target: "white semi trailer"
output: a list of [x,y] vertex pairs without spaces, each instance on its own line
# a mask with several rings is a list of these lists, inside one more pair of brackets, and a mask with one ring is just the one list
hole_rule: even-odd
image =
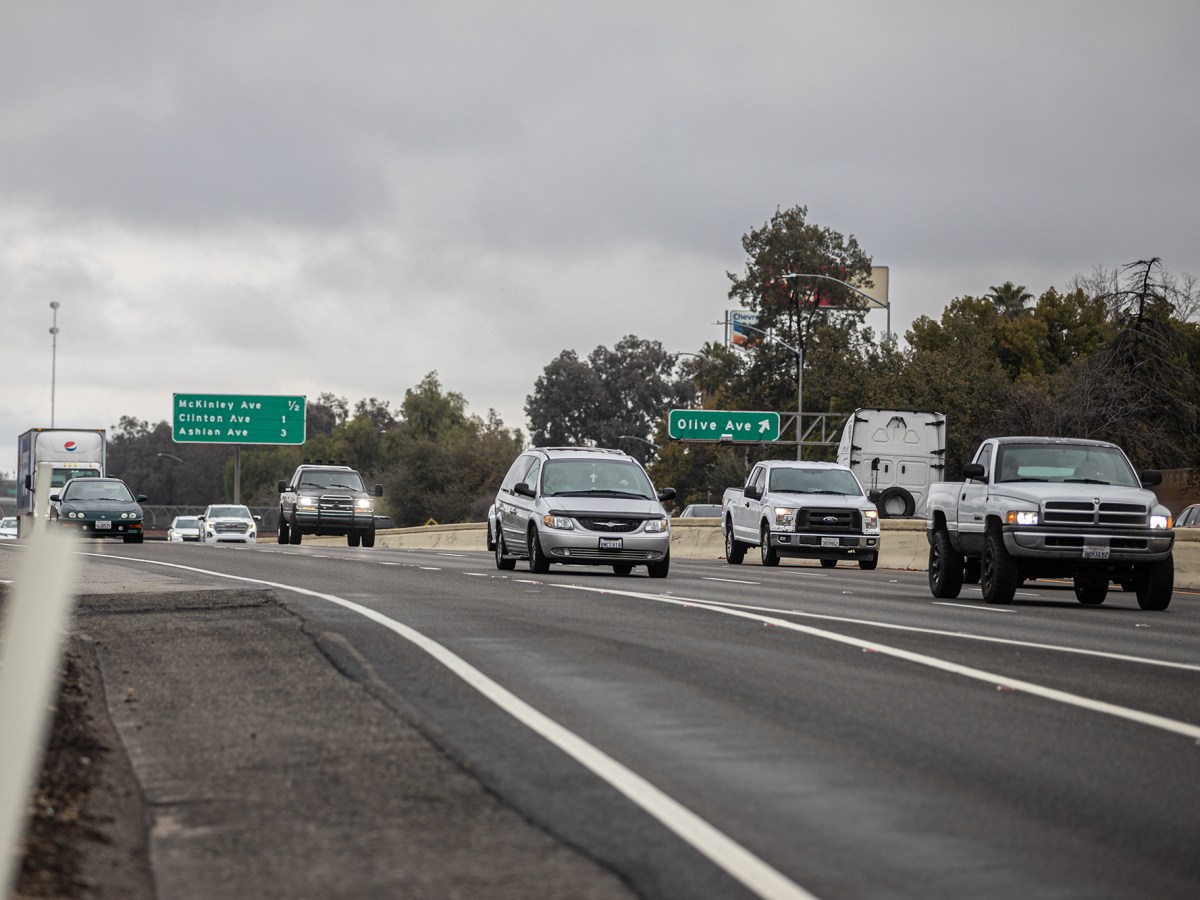
[[[42,492],[41,497],[47,497],[71,479],[81,477],[103,477],[106,472],[106,433],[104,429],[33,428],[18,436],[17,500],[18,537],[26,537],[32,533],[35,515],[45,518],[49,512],[48,508],[34,508],[39,479],[49,470],[51,481],[48,490]],[[47,469],[38,469],[41,463],[53,464]]]
[[946,415],[935,411],[902,409],[859,408],[851,415],[844,427],[839,447],[837,462],[850,468],[865,488],[878,490],[880,494],[876,504],[882,517],[923,517],[930,484],[944,480],[946,443]]

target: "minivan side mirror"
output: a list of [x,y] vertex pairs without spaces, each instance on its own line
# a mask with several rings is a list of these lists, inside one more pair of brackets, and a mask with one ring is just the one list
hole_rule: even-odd
[[535,492],[526,482],[521,482],[516,484],[513,489],[514,493],[531,498],[535,497]]
[[658,499],[662,502],[666,502],[675,499],[677,495],[676,490],[672,487],[665,487],[658,495]]

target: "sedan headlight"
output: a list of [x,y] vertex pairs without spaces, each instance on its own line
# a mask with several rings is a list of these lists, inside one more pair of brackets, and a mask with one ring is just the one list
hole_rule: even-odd
[[774,507],[775,521],[777,526],[786,527],[793,527],[796,519],[796,508]]
[[545,514],[542,520],[543,525],[549,528],[561,530],[574,530],[573,521],[568,517],[551,514]]
[[1029,511],[1017,510],[1007,512],[1005,519],[1006,523],[1011,525],[1028,526],[1036,526],[1039,522],[1039,516],[1036,510]]
[[657,534],[669,531],[669,520],[665,518],[646,520],[644,524],[644,529],[645,533]]

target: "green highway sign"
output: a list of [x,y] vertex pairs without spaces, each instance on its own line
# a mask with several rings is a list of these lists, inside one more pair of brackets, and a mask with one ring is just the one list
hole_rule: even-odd
[[780,436],[780,417],[778,412],[767,412],[672,409],[669,414],[669,438],[687,441],[715,441],[768,442],[778,441]]
[[177,394],[173,395],[173,440],[177,442],[241,444],[270,444],[299,445],[305,443],[306,421],[306,400],[304,396],[201,394]]

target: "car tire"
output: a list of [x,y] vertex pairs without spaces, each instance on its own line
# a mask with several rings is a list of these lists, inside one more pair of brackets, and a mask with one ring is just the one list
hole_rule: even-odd
[[734,538],[733,533],[732,523],[728,521],[725,536],[725,547],[726,559],[729,564],[737,565],[742,563],[746,552],[746,545]]
[[513,570],[516,565],[516,559],[507,557],[503,538],[502,534],[498,533],[493,543],[496,568],[503,571]]
[[985,601],[990,604],[1002,605],[1012,603],[1016,590],[1022,581],[1017,563],[1008,553],[1004,545],[1002,534],[994,528],[986,534],[981,563],[981,590]]
[[536,526],[530,528],[528,541],[529,545],[529,560],[528,565],[530,573],[539,574],[545,574],[549,572],[550,562],[542,550]]
[[277,542],[282,545],[289,543],[289,528],[281,510],[278,522],[277,531]]
[[1173,555],[1170,555],[1162,561],[1142,564],[1135,573],[1135,588],[1139,607],[1145,610],[1160,611],[1167,609],[1172,598],[1174,581]]
[[358,547],[361,542],[361,533],[357,530],[352,530],[346,534],[347,543],[349,547]]
[[963,582],[964,564],[963,556],[953,549],[948,533],[941,528],[934,532],[930,547],[928,561],[928,575],[930,590],[933,596],[940,599],[953,599],[959,596]]
[[820,559],[819,561],[821,568],[835,568],[837,565],[837,559]]
[[911,493],[903,488],[893,486],[885,489],[876,504],[881,517],[885,518],[902,517],[911,517],[915,511],[915,501]]
[[876,570],[878,562],[878,555],[874,553],[874,555],[862,557],[858,560],[859,569],[866,571]]
[[294,522],[289,525],[289,544],[294,545],[300,545],[302,538],[302,532],[299,526]]
[[1109,590],[1109,581],[1106,575],[1076,575],[1073,580],[1074,591],[1078,601],[1082,604],[1092,606],[1102,604]]
[[361,543],[364,548],[372,548],[375,546],[376,538],[376,532],[374,527],[362,531]]
[[613,569],[615,574],[622,576],[628,575],[632,572],[633,566],[627,563],[621,563],[619,564],[614,564]]
[[764,524],[761,531],[760,557],[762,565],[768,567],[774,567],[779,565],[780,559],[779,555],[770,543],[770,529]]
[[669,551],[660,562],[647,564],[648,573],[649,577],[657,579],[667,577],[669,572],[670,562]]

